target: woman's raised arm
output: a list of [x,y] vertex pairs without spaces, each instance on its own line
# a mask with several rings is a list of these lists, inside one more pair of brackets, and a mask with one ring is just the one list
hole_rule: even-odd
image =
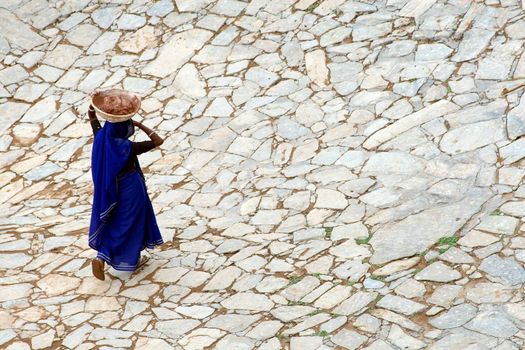
[[156,132],[147,127],[141,123],[133,120],[133,124],[137,127],[144,131],[155,145],[155,147],[158,147],[163,144],[164,140],[164,139],[159,136]]
[[99,120],[98,120],[94,109],[91,103],[88,109],[88,115],[91,126],[93,131],[93,135],[95,135],[101,128],[101,126]]

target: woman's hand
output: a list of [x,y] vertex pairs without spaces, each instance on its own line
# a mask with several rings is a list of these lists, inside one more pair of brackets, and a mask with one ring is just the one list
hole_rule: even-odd
[[90,120],[96,120],[97,118],[95,111],[95,110],[92,104],[90,104],[88,108],[88,116]]
[[132,121],[133,124],[136,128],[137,126],[139,129],[142,124],[140,122],[133,120]]

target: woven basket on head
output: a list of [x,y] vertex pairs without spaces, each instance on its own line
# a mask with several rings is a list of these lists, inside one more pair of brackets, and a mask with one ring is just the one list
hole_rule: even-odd
[[[102,91],[97,91],[92,97],[91,103],[97,115],[98,116],[110,122],[122,122],[130,119],[139,111],[141,103],[140,97],[132,93],[125,90],[119,89],[112,89],[108,90]],[[126,100],[131,101],[132,107],[132,111],[128,113],[124,114],[113,114],[109,113],[104,110],[104,102],[106,97],[119,97]]]

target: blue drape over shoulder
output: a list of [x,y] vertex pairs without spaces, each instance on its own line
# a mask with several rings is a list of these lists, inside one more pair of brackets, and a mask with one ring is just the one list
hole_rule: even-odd
[[92,152],[92,176],[94,184],[94,194],[90,230],[90,237],[89,242],[95,250],[98,248],[100,239],[99,234],[104,225],[108,220],[117,203],[118,195],[118,176],[130,157],[131,153],[131,142],[127,138],[129,134],[129,123],[112,123],[106,122],[101,130],[99,130],[95,136]]

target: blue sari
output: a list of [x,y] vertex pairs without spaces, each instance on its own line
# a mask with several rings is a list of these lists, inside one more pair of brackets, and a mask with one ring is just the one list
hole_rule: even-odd
[[[97,251],[97,258],[102,259],[116,270],[127,271],[132,271],[136,269],[140,260],[140,252],[146,248],[152,249],[163,242],[155,217],[152,205],[148,195],[143,175],[137,158],[132,151],[132,143],[127,139],[135,132],[131,121],[117,123],[106,122],[102,128],[95,135],[92,152],[92,176],[94,184],[94,194],[89,234],[89,246]],[[136,169],[122,175],[122,171],[131,156]]]

